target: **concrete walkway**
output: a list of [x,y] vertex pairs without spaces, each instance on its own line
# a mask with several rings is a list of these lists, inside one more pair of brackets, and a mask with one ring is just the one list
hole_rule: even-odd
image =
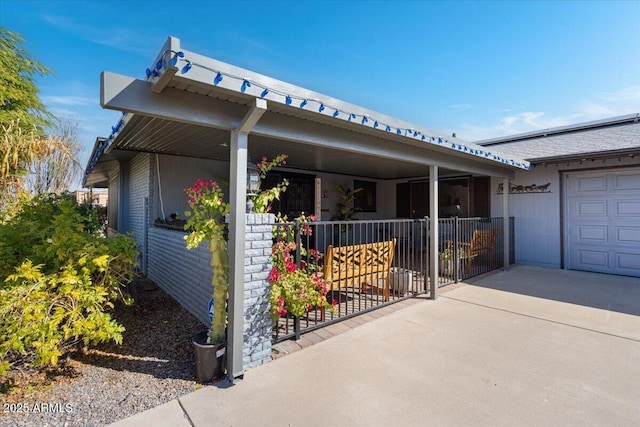
[[456,425],[503,426],[597,425],[636,426],[640,417],[640,279],[569,271],[550,270],[516,265],[510,272],[493,274],[445,293],[436,301],[425,300],[247,372],[243,382],[228,388],[206,387],[159,407],[118,422],[117,426],[161,425],[172,426],[375,426]]

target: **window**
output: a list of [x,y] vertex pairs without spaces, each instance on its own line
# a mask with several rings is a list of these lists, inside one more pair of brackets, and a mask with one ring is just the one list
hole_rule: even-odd
[[272,203],[273,213],[281,213],[291,219],[297,218],[303,212],[308,215],[314,213],[315,203],[315,175],[298,174],[280,171],[271,171],[263,181],[261,187],[263,189],[271,188],[284,179],[289,180],[289,185],[287,189],[281,196],[280,200],[276,200]]
[[376,212],[376,182],[362,181],[354,180],[354,189],[362,188],[362,190],[355,195],[354,207],[357,209],[359,208],[362,212]]

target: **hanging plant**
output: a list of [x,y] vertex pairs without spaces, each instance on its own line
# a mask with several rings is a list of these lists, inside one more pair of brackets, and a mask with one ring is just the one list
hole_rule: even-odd
[[230,205],[223,201],[223,192],[219,185],[216,181],[197,180],[192,186],[184,190],[188,197],[188,202],[191,210],[184,213],[188,220],[183,229],[191,231],[185,238],[188,250],[197,247],[204,241],[208,241],[208,248],[211,254],[211,265],[213,273],[212,285],[213,289],[213,318],[209,334],[208,344],[219,344],[224,342],[227,320],[227,310],[229,266],[229,260],[227,248],[225,216],[230,212]]

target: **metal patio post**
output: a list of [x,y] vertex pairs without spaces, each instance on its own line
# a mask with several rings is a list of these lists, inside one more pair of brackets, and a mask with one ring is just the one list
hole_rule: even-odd
[[509,186],[509,179],[504,177],[503,182],[503,239],[504,271],[509,271],[509,243],[510,239],[509,232],[509,213],[508,208]]
[[439,224],[438,213],[438,165],[429,165],[429,172],[430,200],[430,244],[429,248],[430,256],[430,289],[431,299],[437,300],[438,296],[438,284],[439,280],[438,259],[439,238],[438,233]]
[[243,338],[244,300],[244,252],[246,225],[246,174],[248,135],[234,130],[231,133],[230,156],[230,200],[231,210],[229,220],[229,256],[230,260],[229,277],[228,323],[227,354],[227,376],[232,382],[243,376]]
[[244,371],[243,364],[244,301],[244,262],[246,223],[247,172],[248,144],[248,134],[267,109],[267,102],[262,99],[256,99],[255,103],[247,113],[237,128],[231,131],[230,156],[230,203],[231,209],[229,217],[229,286],[228,314],[227,361],[227,376],[231,382],[241,379]]

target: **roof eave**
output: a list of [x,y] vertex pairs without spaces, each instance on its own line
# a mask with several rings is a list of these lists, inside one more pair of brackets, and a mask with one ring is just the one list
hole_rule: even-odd
[[640,121],[640,113],[633,113],[625,115],[599,120],[539,130],[508,136],[493,138],[477,141],[474,143],[480,146],[491,146],[531,139],[540,138],[561,134],[570,133],[579,131],[599,128],[613,126],[621,124]]
[[539,164],[557,161],[582,160],[613,158],[626,156],[635,157],[635,155],[640,155],[640,147],[636,147],[634,148],[628,148],[617,150],[612,150],[592,152],[575,153],[563,155],[532,158],[526,159],[532,164]]

